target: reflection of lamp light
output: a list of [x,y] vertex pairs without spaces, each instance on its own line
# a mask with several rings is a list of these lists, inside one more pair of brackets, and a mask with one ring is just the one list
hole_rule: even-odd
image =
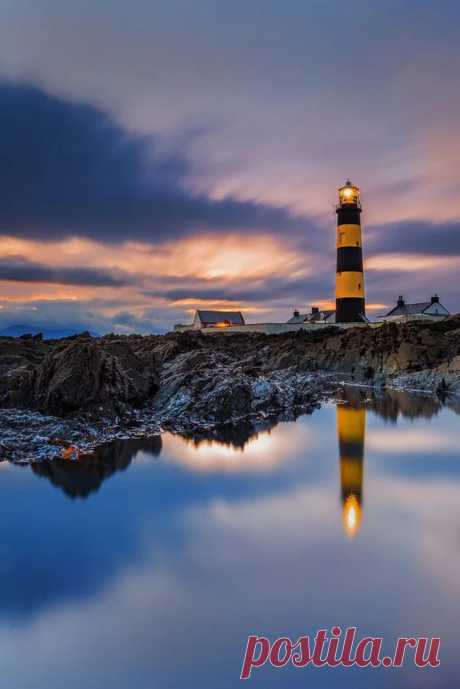
[[351,538],[355,535],[359,528],[361,523],[361,506],[357,498],[353,493],[346,498],[343,507],[343,523],[345,531],[350,538]]
[[79,458],[79,451],[77,447],[73,446],[69,446],[69,447],[62,448],[61,453],[61,457],[66,460],[75,460]]

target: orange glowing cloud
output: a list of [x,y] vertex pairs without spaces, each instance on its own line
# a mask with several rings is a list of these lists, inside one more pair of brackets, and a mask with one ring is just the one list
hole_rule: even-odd
[[460,258],[456,256],[435,256],[411,254],[386,253],[368,258],[365,262],[365,269],[377,271],[399,271],[414,272],[443,269],[448,269],[460,267]]
[[266,287],[273,280],[296,285],[314,274],[313,266],[314,258],[298,251],[285,240],[258,234],[217,236],[205,234],[155,245],[131,241],[114,245],[78,238],[44,242],[11,237],[0,237],[0,259],[25,262],[23,270],[27,271],[27,263],[50,267],[56,271],[70,269],[80,266],[110,275],[127,277],[126,283],[110,285],[60,284],[49,282],[10,280],[0,280],[0,300],[4,303],[28,303],[36,301],[65,301],[86,303],[92,310],[110,318],[124,309],[141,319],[146,309],[156,309],[160,313],[169,309],[168,318],[172,317],[172,309],[189,315],[197,308],[228,310],[243,310],[248,314],[258,314],[273,319],[277,297],[266,293]]
[[185,309],[189,314],[193,314],[196,309],[200,308],[214,310],[244,310],[245,314],[261,314],[269,312],[270,308],[259,306],[249,306],[238,300],[234,301],[229,299],[216,300],[208,299],[189,298],[172,301],[170,306],[177,308]]
[[270,431],[260,432],[250,438],[244,448],[244,452],[241,448],[213,440],[206,440],[198,443],[167,433],[162,436],[164,456],[170,461],[180,464],[192,471],[206,473],[210,472],[227,473],[236,473],[269,472],[274,470],[282,463],[296,455],[295,450],[300,446],[305,450],[311,446],[312,441],[309,428],[304,424],[280,424]]
[[6,237],[0,238],[0,257],[20,255],[30,260],[54,266],[73,267],[77,261],[80,265],[108,269],[119,269],[129,273],[157,276],[180,277],[191,276],[195,279],[220,279],[254,278],[287,273],[294,277],[306,276],[312,271],[308,261],[285,242],[266,235],[246,235],[234,234],[223,237],[209,234],[196,236],[155,245],[129,241],[121,244],[110,245],[90,240],[73,238],[56,242],[42,242]]

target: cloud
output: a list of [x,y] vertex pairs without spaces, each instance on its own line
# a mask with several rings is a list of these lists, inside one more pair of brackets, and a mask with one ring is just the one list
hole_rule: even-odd
[[398,253],[425,254],[433,256],[460,256],[460,222],[440,223],[421,221],[415,222],[398,222],[385,225],[369,227],[367,240],[372,254],[385,252]]
[[0,87],[0,148],[2,152],[2,165],[7,172],[2,179],[2,192],[0,196],[0,231],[20,236],[47,239],[73,235],[89,237],[109,242],[137,239],[156,241],[208,229],[214,232],[260,230],[284,233],[305,226],[305,221],[295,217],[286,209],[252,201],[243,201],[230,197],[215,201],[204,194],[194,194],[185,188],[189,166],[183,154],[164,151],[164,142],[153,136],[140,136],[127,132],[101,111],[94,107],[60,99],[31,86],[3,83]]
[[0,259],[0,280],[20,282],[42,282],[66,285],[82,285],[94,287],[104,286],[117,287],[133,284],[133,278],[125,274],[113,274],[108,271],[81,267],[54,267],[30,261],[22,256],[8,256]]
[[[82,239],[67,239],[42,241],[9,237],[0,238],[0,278],[2,263],[5,271],[4,277],[28,280],[3,282],[0,286],[0,302],[4,307],[0,314],[0,323],[7,325],[17,322],[15,311],[37,309],[31,316],[22,315],[20,322],[34,322],[39,328],[45,316],[53,322],[61,320],[84,323],[86,328],[102,332],[109,330],[124,332],[151,332],[153,328],[169,328],[178,321],[190,322],[191,310],[198,307],[244,309],[251,319],[286,320],[295,305],[306,309],[308,301],[324,300],[333,294],[334,270],[333,264],[335,253],[331,253],[331,269],[318,276],[316,268],[323,257],[300,249],[286,240],[261,233],[253,234],[232,233],[221,236],[212,234],[200,235],[154,244],[139,241],[110,244]],[[31,279],[61,280],[63,282],[30,282]]]
[[53,93],[95,104],[125,124],[131,132],[156,132],[201,131],[188,150],[199,169],[190,182],[202,192],[290,205],[324,215],[335,200],[335,188],[349,175],[364,187],[367,216],[378,222],[410,217],[437,218],[442,214],[458,218],[457,191],[459,179],[458,155],[460,98],[456,83],[460,62],[457,33],[459,6],[456,0],[444,0],[442,13],[433,3],[424,2],[416,10],[403,0],[371,5],[365,0],[315,2],[315,7],[293,0],[250,3],[238,0],[226,5],[210,0],[201,0],[199,11],[194,3],[177,0],[135,1],[135,12],[123,12],[121,3],[93,3],[83,0],[70,4],[52,0],[32,4],[26,0],[8,1],[8,20],[0,26],[2,53],[1,74],[14,79],[29,77]]
[[[364,630],[379,620],[378,632],[392,640],[409,625],[429,635],[440,634],[445,641],[443,675],[448,680],[456,657],[455,634],[456,610],[451,601],[460,593],[455,567],[444,567],[446,553],[458,564],[456,526],[458,515],[457,485],[441,480],[434,488],[391,476],[391,480],[382,479],[366,509],[365,524],[358,541],[351,544],[343,538],[335,496],[328,485],[303,485],[296,472],[297,487],[285,483],[281,492],[237,500],[228,493],[235,484],[226,483],[223,497],[216,493],[214,481],[203,498],[203,474],[197,486],[195,505],[185,502],[192,491],[186,490],[181,505],[174,490],[162,491],[177,498],[171,510],[165,509],[160,529],[156,515],[147,504],[136,521],[129,507],[124,514],[117,562],[105,564],[110,548],[98,548],[95,563],[86,558],[74,588],[80,595],[69,595],[13,624],[3,619],[0,629],[4,683],[21,689],[50,687],[50,679],[71,689],[104,684],[117,689],[125,688],[135,674],[138,687],[161,685],[166,676],[172,686],[185,686],[192,672],[198,686],[234,686],[233,676],[245,639],[257,620],[257,629],[271,637],[284,633],[308,633],[350,617]],[[104,578],[96,596],[81,592],[83,575],[98,573],[102,565]],[[320,673],[319,688],[343,686],[343,677]],[[144,464],[145,471],[131,486],[150,485],[149,465]],[[305,686],[305,675],[289,675],[289,687]],[[78,519],[69,543],[79,548]],[[357,672],[354,686],[365,687],[369,679]],[[408,673],[395,679],[395,687],[407,686]],[[69,656],[75,658],[80,672],[69,672]],[[410,677],[417,677],[417,669],[408,665]],[[23,662],[23,647],[28,647],[28,662]],[[266,674],[255,686],[267,686]],[[128,533],[132,550],[123,546]],[[334,566],[337,556],[343,564],[340,570]],[[439,495],[447,509],[439,511]],[[396,604],[388,605],[389,591]],[[138,504],[143,506],[144,495],[139,494]],[[142,464],[128,471],[142,471]],[[424,606],[413,604],[423,598]],[[136,555],[141,546],[142,558]]]
[[148,333],[163,331],[177,318],[177,314],[172,314],[157,300],[150,300],[153,305],[149,307],[147,299],[140,303],[136,296],[129,298],[123,295],[113,299],[95,298],[64,298],[4,301],[0,305],[0,331],[15,324],[23,324],[35,329],[48,331],[58,329],[77,331],[89,330],[101,334],[110,332],[129,333],[135,332]]
[[[324,296],[333,291],[334,272],[330,275],[294,278],[271,276],[267,276],[263,279],[243,282],[238,281],[232,284],[226,284],[216,280],[207,285],[200,283],[190,286],[167,289],[162,292],[164,297],[172,301],[178,301],[186,299],[205,300],[231,300],[241,302],[251,302],[277,300],[288,298],[300,299],[304,303],[307,294],[314,295],[315,293]],[[146,292],[146,296],[153,296],[154,292]]]

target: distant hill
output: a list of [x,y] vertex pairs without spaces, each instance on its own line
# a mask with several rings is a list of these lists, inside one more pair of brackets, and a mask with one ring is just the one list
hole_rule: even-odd
[[[0,332],[0,336],[5,337],[19,337],[26,334],[36,335],[42,333],[44,339],[58,339],[74,335],[84,331],[81,327],[73,328],[54,328],[40,327],[24,324],[16,324],[8,327],[1,331]],[[98,337],[98,333],[91,332],[92,337]]]

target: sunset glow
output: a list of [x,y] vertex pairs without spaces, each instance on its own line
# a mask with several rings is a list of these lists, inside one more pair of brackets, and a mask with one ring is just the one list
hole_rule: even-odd
[[278,465],[289,456],[290,451],[301,443],[306,452],[311,444],[309,429],[299,424],[280,424],[272,431],[262,431],[249,438],[243,448],[238,447],[215,440],[206,440],[195,442],[168,433],[163,435],[163,446],[170,460],[178,463],[190,470],[199,472],[236,473],[269,472],[275,470]]
[[[253,321],[286,322],[295,308],[306,314],[312,306],[335,309],[334,279],[337,189],[348,177],[359,185],[363,211],[363,249],[367,308],[371,319],[388,310],[400,293],[416,303],[437,292],[451,313],[459,310],[455,276],[460,268],[459,151],[460,98],[455,88],[460,62],[450,29],[458,20],[456,5],[448,1],[442,13],[413,15],[406,4],[395,10],[401,31],[409,30],[411,42],[397,40],[386,8],[378,5],[366,19],[371,48],[363,44],[358,22],[350,24],[347,7],[335,2],[317,6],[313,23],[308,8],[288,1],[281,23],[273,10],[259,16],[238,3],[232,7],[236,17],[244,11],[245,21],[217,21],[218,12],[204,10],[199,22],[191,11],[186,35],[177,14],[146,8],[148,32],[140,31],[132,14],[125,17],[123,60],[119,52],[116,12],[100,7],[96,23],[88,8],[79,8],[79,20],[93,28],[86,41],[76,41],[71,10],[54,13],[54,0],[41,13],[35,6],[22,13],[15,5],[1,31],[3,57],[0,78],[2,158],[6,173],[2,177],[0,247],[0,329],[19,322],[44,327],[65,321],[68,327],[103,332],[163,332],[179,322],[188,322],[195,308],[239,309]],[[335,35],[344,20],[356,49],[348,56],[346,84],[343,79],[343,52]],[[55,33],[43,44],[40,31],[50,14]],[[169,65],[156,73],[154,90],[149,72],[138,65]],[[418,107],[427,92],[432,93],[430,109]],[[10,38],[24,35],[28,51]],[[343,194],[349,201],[354,188],[345,184]],[[246,41],[240,26],[246,26],[254,40]],[[276,30],[277,41],[263,40]]]

